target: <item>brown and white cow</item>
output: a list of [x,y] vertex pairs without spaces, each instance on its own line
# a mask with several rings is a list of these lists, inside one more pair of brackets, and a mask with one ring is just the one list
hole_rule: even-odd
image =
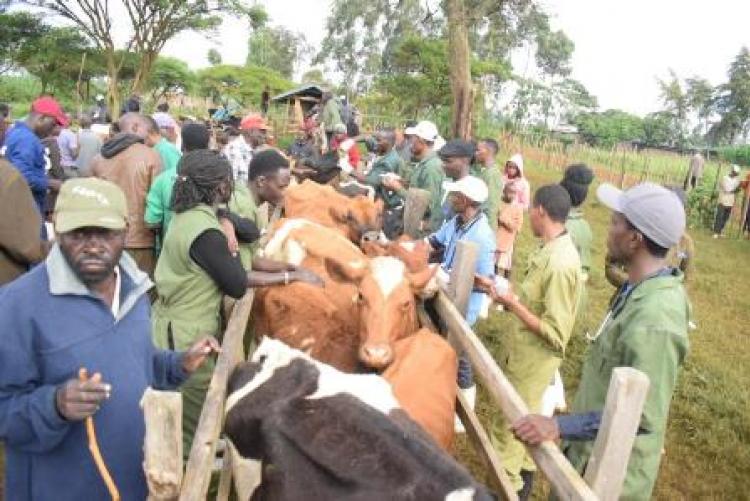
[[361,501],[378,500],[434,500],[461,501],[494,499],[491,493],[479,483],[447,453],[438,447],[401,410],[388,383],[381,376],[345,374],[275,340],[265,338],[249,362],[239,365],[230,379],[224,429],[234,448],[242,457],[263,462],[260,483],[250,499],[257,500],[324,500],[345,499]]
[[284,210],[286,218],[304,218],[328,227],[335,228],[352,241],[358,243],[364,234],[371,231],[380,231],[382,227],[382,220],[383,204],[381,200],[374,201],[365,196],[350,197],[338,192],[332,187],[328,185],[322,185],[308,180],[298,185],[291,186],[285,191],[284,202]]
[[367,257],[354,245],[335,231],[304,220],[284,220],[278,224],[264,250],[266,257],[304,266],[323,276],[324,288],[318,288],[303,284],[261,289],[256,294],[256,306],[253,313],[256,334],[271,336],[308,353],[314,358],[346,372],[366,370],[384,371],[403,407],[443,447],[450,448],[453,438],[453,416],[456,393],[456,354],[444,339],[426,330],[420,330],[416,312],[415,294],[421,291],[434,275],[434,268],[427,267],[427,257],[404,247],[405,261],[392,256]]

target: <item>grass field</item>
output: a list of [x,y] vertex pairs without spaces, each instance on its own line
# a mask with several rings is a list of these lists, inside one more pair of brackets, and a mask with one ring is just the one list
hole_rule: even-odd
[[[698,329],[690,333],[691,350],[681,375],[672,406],[666,447],[655,497],[661,500],[725,499],[732,500],[750,499],[747,487],[750,483],[750,329],[750,242],[745,240],[713,240],[707,230],[696,229],[691,231],[696,244],[696,275],[688,286]],[[585,205],[585,213],[594,230],[593,268],[588,286],[590,302],[588,328],[594,331],[604,313],[613,290],[602,274],[609,212],[595,201],[593,193]],[[579,336],[571,341],[563,367],[563,374],[569,399],[575,390],[587,344]],[[541,168],[545,156],[529,154],[527,158],[527,174],[534,187],[560,180],[559,164],[555,169]],[[521,269],[526,256],[536,244],[526,221],[517,245],[516,265]],[[476,328],[491,351],[502,321],[499,317],[491,317]],[[479,474],[481,469],[461,439],[458,445],[459,456]],[[485,395],[479,402],[480,417],[497,411],[489,407]],[[3,494],[2,447],[0,443],[0,501]],[[542,499],[547,488],[542,484],[536,490],[536,498]]]
[[[696,244],[696,275],[688,286],[698,328],[690,333],[691,349],[678,383],[671,410],[666,447],[655,495],[655,499],[674,500],[715,499],[750,499],[747,487],[750,482],[750,345],[750,274],[747,270],[750,263],[750,242],[745,240],[713,240],[707,230],[691,230]],[[604,315],[608,301],[614,291],[604,278],[603,265],[609,211],[594,200],[593,188],[584,210],[594,232],[593,268],[588,286],[590,301],[587,329],[594,331]],[[576,388],[587,346],[582,337],[571,340],[562,370],[569,401]],[[545,169],[531,160],[527,165],[527,173],[533,187],[560,180],[561,174],[556,170]],[[494,314],[476,329],[492,352],[503,320]],[[517,246],[516,264],[521,270],[527,254],[537,244],[526,221]],[[488,408],[485,397],[479,404],[480,417],[496,410]],[[461,443],[459,455],[473,463],[466,451],[465,444]],[[547,488],[542,485],[536,489],[536,498],[542,499]]]

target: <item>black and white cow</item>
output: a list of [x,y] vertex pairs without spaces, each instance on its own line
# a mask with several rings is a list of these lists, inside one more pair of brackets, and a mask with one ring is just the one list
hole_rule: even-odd
[[494,499],[491,493],[471,477],[467,471],[437,445],[399,408],[389,384],[380,376],[346,374],[319,362],[277,340],[265,338],[250,361],[239,366],[230,379],[226,409],[225,432],[234,447],[242,457],[263,461],[261,483],[252,496],[252,500],[410,500],[419,501],[440,500],[453,501]]

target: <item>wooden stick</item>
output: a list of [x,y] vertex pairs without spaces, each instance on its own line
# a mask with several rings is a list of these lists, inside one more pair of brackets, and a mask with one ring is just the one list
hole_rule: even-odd
[[407,197],[405,201],[404,214],[404,234],[408,235],[413,238],[418,238],[422,236],[421,231],[421,223],[423,222],[424,216],[429,206],[430,197],[430,193],[426,190],[415,188],[410,188],[407,193]]
[[[98,471],[104,482],[108,490],[113,501],[120,501],[120,495],[116,485],[114,482],[101,454],[98,444],[94,425],[93,416],[88,416],[85,420],[85,424],[88,440],[88,446]],[[84,383],[89,379],[85,368],[79,368],[79,380]]]
[[476,414],[471,408],[460,391],[457,394],[457,399],[456,412],[464,427],[468,436],[479,456],[485,464],[489,471],[492,480],[500,491],[501,496],[508,501],[518,501],[518,495],[507,474],[496,451],[493,446],[486,432],[483,428]]
[[583,477],[602,501],[616,501],[620,495],[627,470],[628,463],[637,432],[650,383],[648,377],[642,372],[630,367],[618,367],[613,370],[608,391],[600,429]]

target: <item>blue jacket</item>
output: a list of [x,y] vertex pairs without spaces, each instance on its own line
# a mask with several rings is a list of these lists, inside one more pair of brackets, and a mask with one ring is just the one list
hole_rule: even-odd
[[48,185],[45,166],[45,148],[34,132],[22,121],[17,121],[13,127],[7,134],[5,138],[5,157],[10,162],[20,171],[28,183],[41,214],[44,214]]
[[[479,252],[476,264],[475,273],[488,277],[495,277],[494,257],[496,246],[494,233],[489,224],[486,216],[480,212],[476,217],[463,224],[458,215],[454,216],[443,224],[439,230],[427,238],[432,247],[444,251],[441,266],[446,272],[450,272],[453,267],[458,241],[467,241],[476,243],[479,247]],[[476,323],[481,310],[484,293],[477,291],[473,291],[470,296],[466,316],[467,323],[472,326]]]
[[44,264],[0,289],[0,441],[4,441],[6,457],[5,499],[10,500],[102,500],[110,498],[88,450],[84,422],[68,422],[56,410],[55,393],[57,387],[78,374],[79,368],[85,367],[91,375],[100,371],[104,381],[112,385],[111,396],[93,417],[102,455],[124,500],[144,500],[148,490],[142,468],[143,455],[144,421],[139,402],[146,387],[173,388],[186,378],[181,368],[182,354],[154,349],[150,331],[150,305],[146,293],[152,284],[125,253],[120,261],[121,289],[120,310],[116,319],[103,301],[93,295],[77,278],[55,245]]

